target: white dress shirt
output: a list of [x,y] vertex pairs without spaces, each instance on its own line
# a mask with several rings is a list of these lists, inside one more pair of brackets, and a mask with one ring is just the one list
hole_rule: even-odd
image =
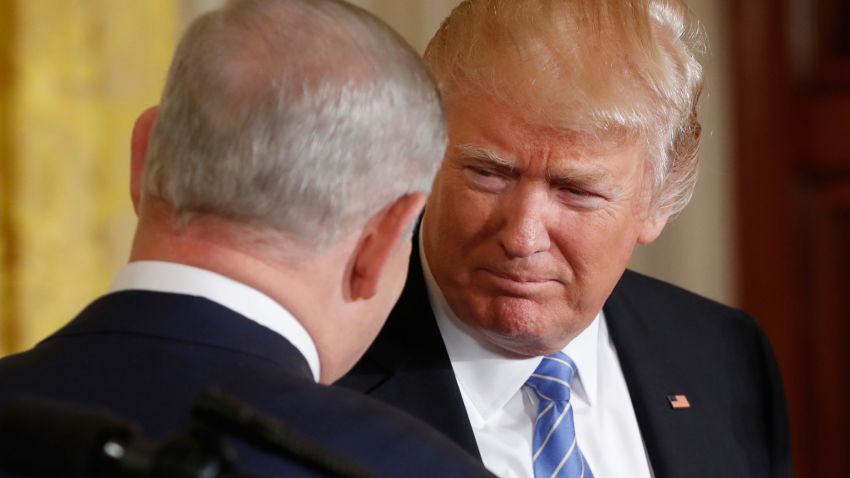
[[[472,328],[458,320],[447,304],[430,271],[420,239],[420,255],[430,301],[455,374],[484,465],[500,478],[534,477],[532,463],[533,421],[537,414],[538,399],[525,382],[541,361],[541,357],[527,358],[507,357]],[[577,442],[596,478],[652,478],[652,473],[630,397],[615,349],[611,341],[604,315],[601,311],[591,324],[562,350],[576,363],[578,374],[573,380],[571,401],[574,412]]]
[[110,288],[110,293],[126,290],[141,290],[182,294],[201,297],[220,304],[284,337],[306,358],[314,378],[318,382],[320,375],[320,365],[318,353],[313,341],[305,329],[285,308],[265,294],[249,286],[208,270],[175,263],[155,261],[140,261],[129,263],[118,272]]

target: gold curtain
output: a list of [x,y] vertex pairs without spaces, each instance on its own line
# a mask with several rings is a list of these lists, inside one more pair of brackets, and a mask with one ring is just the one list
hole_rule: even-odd
[[0,1],[0,201],[0,355],[28,348],[64,324],[93,298],[104,292],[114,272],[126,260],[135,220],[129,198],[129,136],[135,117],[146,107],[157,102],[177,36],[181,5],[173,0],[4,0]]

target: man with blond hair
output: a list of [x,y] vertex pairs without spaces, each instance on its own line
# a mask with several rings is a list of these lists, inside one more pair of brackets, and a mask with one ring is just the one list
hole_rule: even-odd
[[497,476],[596,478],[786,477],[792,474],[786,412],[781,382],[770,345],[756,322],[746,314],[625,269],[636,246],[656,240],[667,222],[687,205],[695,185],[700,128],[696,110],[704,78],[696,57],[705,42],[695,20],[680,0],[466,0],[454,10],[431,41],[424,57],[439,81],[448,108],[449,146],[423,217],[406,288],[379,338],[344,383],[402,408],[427,421],[479,457]]
[[[379,402],[347,390],[327,386],[348,371],[376,335],[404,284],[411,247],[409,233],[423,206],[446,146],[446,124],[439,92],[421,59],[393,30],[363,10],[337,0],[234,0],[194,21],[178,45],[159,109],[143,114],[134,131],[130,195],[139,219],[128,265],[118,272],[109,293],[95,300],[70,323],[31,350],[0,360],[0,409],[19,398],[33,395],[115,414],[135,422],[145,437],[158,441],[187,425],[193,396],[212,387],[246,402],[286,427],[290,454],[276,457],[235,440],[226,442],[238,450],[234,468],[251,476],[323,476],[474,477],[491,475],[467,453],[422,423]],[[0,470],[16,470],[26,476],[102,476],[99,472],[82,473],[77,465],[88,458],[48,447],[52,443],[80,449],[74,438],[94,438],[51,422],[58,435],[34,444],[32,455],[10,453],[20,437],[0,429]],[[177,445],[163,454],[174,462],[187,447]],[[202,476],[220,476],[208,466]],[[48,457],[77,460],[71,465]],[[121,456],[113,446],[109,456]]]

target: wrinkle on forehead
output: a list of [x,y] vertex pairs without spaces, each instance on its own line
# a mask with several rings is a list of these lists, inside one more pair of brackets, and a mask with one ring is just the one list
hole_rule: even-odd
[[[522,156],[545,157],[551,165],[556,166],[554,170],[564,169],[566,162],[587,163],[587,159],[627,154],[638,160],[642,159],[640,144],[622,141],[620,138],[614,139],[588,135],[574,132],[547,128],[543,132],[538,128],[523,128],[517,135],[526,139],[521,152],[514,150],[516,143],[508,142],[512,149],[498,150],[502,139],[485,134],[482,139],[493,144],[493,147],[470,143],[452,145],[453,153],[462,157],[479,159],[511,169],[523,169]],[[561,175],[553,172],[554,176]]]
[[574,145],[574,149],[581,151],[588,155],[608,155],[619,149],[637,145],[643,146],[646,138],[634,130],[610,125],[605,128],[590,128],[577,124],[554,122],[549,116],[541,114],[533,107],[535,101],[529,98],[519,97],[504,99],[482,91],[469,91],[464,94],[446,94],[445,101],[450,110],[453,105],[474,105],[478,109],[495,110],[510,127],[529,140],[529,144],[535,147],[544,147],[548,144],[555,142]]
[[[571,150],[554,153],[549,152],[542,154],[538,148],[534,156],[545,157],[547,165],[546,171],[548,177],[556,178],[561,177],[573,177],[582,176],[588,179],[605,175],[600,171],[593,171],[589,168],[577,167],[566,163],[580,162],[589,155],[585,151]],[[483,146],[472,144],[461,144],[453,147],[456,156],[464,158],[475,159],[508,169],[523,172],[529,168],[527,162],[519,158],[527,153],[501,152]]]

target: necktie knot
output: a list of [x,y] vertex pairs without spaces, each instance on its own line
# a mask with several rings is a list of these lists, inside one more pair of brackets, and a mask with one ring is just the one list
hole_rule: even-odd
[[576,365],[567,355],[562,352],[558,352],[544,357],[539,365],[534,372],[526,382],[528,386],[535,390],[541,400],[560,402],[569,402],[571,394],[571,383],[576,370]]

